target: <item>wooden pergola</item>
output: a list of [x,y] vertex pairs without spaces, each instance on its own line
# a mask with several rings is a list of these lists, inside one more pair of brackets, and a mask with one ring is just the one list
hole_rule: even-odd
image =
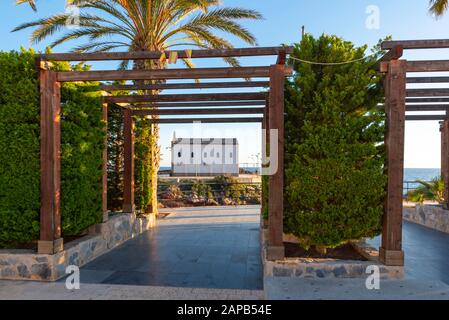
[[[111,96],[103,96],[103,118],[107,121],[107,103],[124,104],[124,157],[124,212],[134,212],[134,118],[138,116],[157,116],[151,119],[156,123],[191,123],[197,121],[204,123],[217,123],[252,122],[261,123],[265,133],[264,141],[269,144],[270,130],[278,130],[278,171],[269,177],[269,230],[267,256],[269,261],[284,258],[283,233],[284,142],[284,88],[285,76],[291,74],[291,70],[285,67],[286,56],[292,52],[292,47],[269,47],[236,49],[165,52],[167,57],[174,53],[179,58],[212,58],[258,56],[277,56],[277,63],[268,66],[216,68],[105,71],[55,72],[46,68],[48,61],[160,60],[161,52],[92,53],[81,54],[69,53],[41,55],[37,62],[40,74],[41,116],[41,230],[38,251],[44,254],[53,254],[62,250],[60,196],[60,82],[89,81],[140,80],[146,84],[101,85],[101,90],[110,92],[119,90],[147,92],[153,90],[197,89],[266,88],[256,92],[197,94],[154,94]],[[423,40],[419,41],[385,41],[381,47],[389,52],[375,66],[385,77],[385,103],[387,132],[385,139],[387,154],[386,168],[388,180],[380,253],[380,261],[387,265],[404,265],[404,254],[402,248],[403,171],[404,165],[404,129],[406,120],[442,120],[442,170],[445,182],[445,195],[449,195],[449,121],[446,115],[406,115],[406,111],[447,111],[449,107],[449,89],[406,89],[407,83],[422,83],[426,84],[449,83],[449,77],[407,77],[407,72],[440,72],[449,71],[449,60],[439,61],[409,61],[401,59],[404,49],[418,49],[449,48],[449,40]],[[104,219],[107,219],[107,153],[105,148],[103,159],[103,203]],[[179,83],[167,83],[173,79],[216,79],[211,82]],[[189,118],[159,118],[159,116],[179,116],[189,116]],[[219,117],[222,115],[235,115],[232,117]],[[205,114],[213,116],[204,119]],[[203,116],[197,119],[190,116]],[[247,81],[235,79],[252,79]]]
[[[379,71],[385,75],[384,85],[385,89],[385,107],[387,119],[387,129],[386,140],[388,183],[380,253],[380,260],[387,265],[404,265],[404,254],[402,248],[402,225],[403,191],[404,149],[404,141],[405,121],[442,121],[441,127],[442,145],[441,161],[445,187],[445,198],[448,202],[449,190],[449,122],[448,114],[449,106],[449,89],[435,88],[435,84],[449,83],[449,77],[428,75],[422,76],[411,76],[407,77],[407,73],[449,72],[449,60],[437,60],[409,61],[402,59],[404,50],[421,49],[436,49],[449,48],[449,40],[442,39],[440,40],[424,40],[386,41],[382,43],[382,49],[390,51],[379,61],[377,66]],[[407,84],[424,84],[426,88],[418,89],[407,89]],[[445,114],[430,114],[428,113],[446,110]],[[424,112],[426,113],[410,115],[405,112]]]
[[[60,173],[61,135],[60,110],[60,84],[64,82],[130,80],[136,83],[120,85],[102,84],[100,89],[107,92],[119,91],[144,92],[146,93],[118,96],[111,95],[103,97],[103,120],[107,123],[108,103],[119,103],[124,109],[124,179],[123,212],[134,212],[134,118],[138,116],[151,116],[150,121],[162,124],[190,123],[198,121],[205,123],[261,123],[268,142],[270,129],[278,130],[278,170],[269,179],[269,234],[267,254],[269,259],[284,258],[283,235],[283,179],[284,131],[284,89],[285,77],[293,72],[285,66],[286,56],[292,52],[292,47],[258,47],[238,49],[167,51],[162,54],[167,57],[175,56],[179,58],[215,58],[261,56],[277,56],[277,63],[268,66],[180,69],[132,70],[118,71],[114,70],[53,72],[48,67],[48,61],[99,61],[122,60],[161,60],[161,52],[69,53],[40,55],[37,61],[40,77],[41,135],[41,192],[40,237],[38,244],[38,252],[42,254],[53,254],[63,250],[63,240],[61,235]],[[248,92],[229,93],[147,94],[153,90],[198,89],[230,89],[228,88],[252,89]],[[107,220],[107,143],[106,141],[103,156],[103,221]],[[182,79],[216,79],[211,82],[167,83],[167,81]],[[159,118],[159,116],[190,116],[183,118]],[[231,117],[220,117],[223,115],[234,115]],[[197,115],[202,117],[190,118]]]

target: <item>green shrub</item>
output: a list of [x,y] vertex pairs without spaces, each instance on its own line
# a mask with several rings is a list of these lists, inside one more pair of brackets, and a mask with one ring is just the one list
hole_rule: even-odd
[[[19,52],[0,52],[0,146],[0,247],[11,247],[37,239],[39,235],[40,189],[40,121],[37,73],[34,62],[35,55],[32,50],[23,50]],[[104,136],[100,96],[90,92],[99,90],[97,84],[72,84],[63,84],[61,91],[62,96],[61,131],[61,200],[62,232],[63,236],[74,235],[91,225],[101,221],[102,167],[102,152],[104,145]],[[70,65],[65,63],[57,63],[54,70],[70,70]],[[82,67],[76,66],[77,71]]]
[[112,211],[119,211],[122,209],[123,201],[123,169],[124,171],[123,146],[124,141],[123,132],[123,116],[122,107],[115,104],[109,104],[108,107],[108,195],[108,209]]
[[[307,248],[312,245],[331,247],[337,246],[352,239],[375,236],[380,233],[386,182],[383,170],[385,162],[383,148],[384,124],[384,113],[377,108],[382,96],[380,80],[370,68],[378,57],[373,57],[354,63],[337,66],[327,66],[306,64],[290,59],[295,71],[294,78],[287,84],[286,91],[285,203],[285,230],[300,238],[303,246]],[[354,60],[365,56],[366,46],[357,48],[351,43],[337,37],[323,35],[318,40],[307,34],[300,44],[295,45],[293,57],[308,61],[331,62]]]
[[62,87],[62,117],[61,127],[62,143],[61,148],[62,152],[61,163],[61,199],[62,229],[63,235],[76,235],[88,227],[102,221],[102,159],[104,144],[104,125],[102,121],[102,112],[101,99],[99,93],[92,93],[92,84],[65,83]]
[[0,167],[0,247],[9,246],[37,239],[39,234],[40,187],[40,149],[39,134],[40,130],[39,117],[39,98],[37,78],[37,74],[34,63],[34,52],[22,50],[21,52],[0,52]]

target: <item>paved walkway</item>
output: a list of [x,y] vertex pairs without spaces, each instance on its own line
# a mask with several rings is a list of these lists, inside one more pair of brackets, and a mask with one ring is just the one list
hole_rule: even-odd
[[[429,299],[449,300],[449,235],[404,221],[404,248],[406,259],[406,279],[399,281],[381,281],[381,290],[366,290],[364,279],[332,279],[316,280],[281,278],[266,278],[263,293],[261,262],[259,256],[259,207],[228,208],[209,208],[181,209],[159,221],[158,228],[128,242],[81,268],[81,290],[66,290],[64,282],[52,283],[0,281],[0,299],[193,299],[220,299],[224,300],[257,299]],[[379,246],[379,237],[370,241],[373,246]]]
[[[406,278],[410,279],[436,281],[441,281],[449,285],[449,234],[441,232],[412,223],[404,221],[403,230],[403,249],[405,253],[405,270]],[[380,236],[368,242],[375,247],[380,247]]]
[[178,209],[167,217],[158,221],[158,226],[136,238],[128,241],[124,244],[81,268],[81,283],[90,283],[155,286],[231,289],[259,290],[263,289],[262,270],[260,257],[259,232],[260,210],[258,206],[246,206],[244,207],[226,207]]
[[[380,281],[380,290],[366,290],[365,279],[313,279],[265,278],[265,295],[267,299],[282,300],[337,300],[344,299],[351,300],[355,299],[376,300],[406,300],[410,299],[427,300],[449,300],[449,235],[409,222],[404,222],[403,235],[403,247],[405,254],[405,280]],[[368,241],[372,246],[378,248],[380,244],[380,237]]]

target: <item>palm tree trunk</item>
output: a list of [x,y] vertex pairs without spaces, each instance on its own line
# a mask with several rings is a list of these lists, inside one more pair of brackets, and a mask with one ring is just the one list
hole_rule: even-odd
[[[153,123],[150,128],[152,138],[149,143],[150,153],[149,159],[147,158],[142,165],[147,166],[146,170],[150,171],[149,181],[145,181],[144,183],[147,183],[147,186],[142,186],[144,190],[149,187],[150,191],[150,197],[144,201],[139,201],[142,205],[141,210],[145,210],[147,214],[148,213],[152,213],[157,215],[158,211],[158,201],[157,197],[158,179],[158,175],[160,159],[160,154],[158,145],[159,137],[159,130],[158,125]],[[133,70],[140,70],[153,69],[153,65],[149,65],[143,60],[135,60],[133,63]],[[145,80],[136,80],[134,84],[145,84]],[[145,92],[145,94],[156,94],[159,92]],[[141,196],[145,198],[143,194]]]

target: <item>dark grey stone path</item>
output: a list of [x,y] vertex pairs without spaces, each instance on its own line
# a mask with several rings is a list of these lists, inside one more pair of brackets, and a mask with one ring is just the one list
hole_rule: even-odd
[[[403,249],[405,253],[405,275],[407,279],[428,280],[435,280],[444,282],[449,285],[449,234],[444,233],[409,222],[404,221],[403,230]],[[379,248],[380,241],[379,237],[369,241],[374,246]]]
[[263,286],[259,239],[259,217],[260,209],[257,205],[246,207],[230,207],[181,209],[173,210],[174,213],[163,219],[159,220],[156,228],[136,238],[129,241],[81,268],[81,283],[91,283],[182,287],[261,290]]

